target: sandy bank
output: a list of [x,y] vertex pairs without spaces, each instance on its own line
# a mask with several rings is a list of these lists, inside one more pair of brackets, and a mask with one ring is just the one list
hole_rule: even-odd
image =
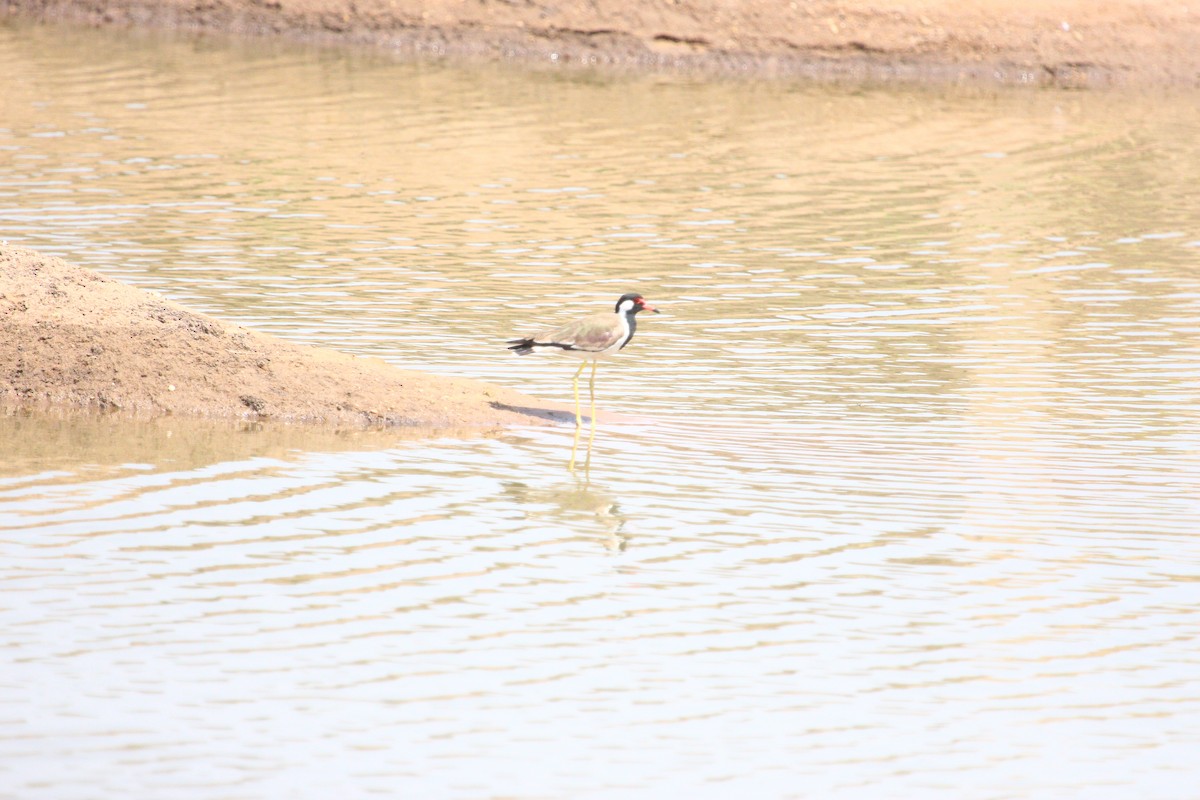
[[1160,0],[677,0],[202,0],[0,0],[0,11],[47,20],[66,19],[100,25],[148,26],[372,45],[416,57],[512,60],[563,67],[578,65],[745,75],[871,80],[1020,84],[1086,87],[1121,85],[1200,86],[1200,5]]
[[7,410],[55,407],[145,417],[168,415],[214,418],[264,419],[349,426],[414,426],[445,429],[492,427],[570,419],[570,414],[532,397],[481,382],[399,369],[380,360],[294,344],[189,310],[162,297],[27,249],[0,245],[0,408]]

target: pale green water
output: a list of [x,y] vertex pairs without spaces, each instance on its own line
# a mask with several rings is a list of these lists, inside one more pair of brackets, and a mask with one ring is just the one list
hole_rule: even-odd
[[1200,500],[1200,321],[1200,105],[1194,96],[882,91],[459,71],[323,52],[41,28],[0,28],[0,238],[66,257],[203,309],[284,336],[568,399],[571,361],[509,357],[502,339],[639,290],[667,313],[645,320],[630,348],[600,373],[601,406],[636,420],[600,428],[588,481],[565,471],[571,431],[512,431],[490,438],[419,440],[193,424],[0,420],[5,662],[0,674],[0,797],[65,798],[760,796],[768,797],[1181,798],[1193,794],[1200,727]]

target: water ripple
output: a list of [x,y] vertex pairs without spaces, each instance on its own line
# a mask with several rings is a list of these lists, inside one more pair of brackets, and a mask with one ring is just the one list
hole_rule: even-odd
[[1200,368],[1196,108],[1177,99],[1053,93],[932,93],[463,72],[347,54],[53,28],[0,27],[5,112],[0,142],[0,238],[55,253],[218,314],[280,335],[569,400],[571,365],[553,358],[506,358],[501,342],[640,290],[666,313],[644,320],[630,349],[598,372],[599,404],[607,411],[585,473],[568,474],[571,430],[509,431],[493,437],[431,439],[160,421],[0,419],[0,528],[7,665],[0,675],[0,781],[23,797],[300,797],[371,791],[445,797],[614,795],[661,785],[686,796],[770,795],[972,797],[1178,797],[1200,729],[1194,648]]

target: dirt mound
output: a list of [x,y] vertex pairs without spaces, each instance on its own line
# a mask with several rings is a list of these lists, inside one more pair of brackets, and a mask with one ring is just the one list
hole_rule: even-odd
[[178,415],[365,426],[414,426],[458,429],[547,422],[571,417],[547,403],[483,382],[402,370],[380,360],[294,344],[192,311],[159,296],[28,249],[1,246],[0,257],[0,409],[60,407],[139,416]]

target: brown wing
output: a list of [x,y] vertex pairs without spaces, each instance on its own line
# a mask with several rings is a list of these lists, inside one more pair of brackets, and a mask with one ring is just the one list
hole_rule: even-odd
[[585,317],[562,327],[542,332],[532,338],[533,342],[540,345],[551,345],[569,349],[588,351],[602,351],[616,343],[622,334],[622,328],[619,317],[612,313],[600,313]]

